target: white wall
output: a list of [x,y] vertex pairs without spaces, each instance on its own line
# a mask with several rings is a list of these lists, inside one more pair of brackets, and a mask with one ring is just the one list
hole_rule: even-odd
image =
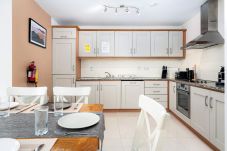
[[0,42],[1,40],[0,49],[0,72],[1,70],[0,79],[0,97],[5,97],[6,95],[6,88],[12,86],[12,0],[1,0],[0,3],[0,18],[1,22],[0,27]]

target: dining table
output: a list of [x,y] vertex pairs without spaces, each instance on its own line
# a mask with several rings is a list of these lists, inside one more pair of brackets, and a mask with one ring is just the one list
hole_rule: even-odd
[[[102,145],[99,137],[95,136],[89,136],[91,135],[85,136],[79,136],[71,135],[67,136],[63,135],[55,135],[53,136],[57,139],[51,149],[51,151],[95,151],[99,150]],[[99,122],[103,122],[100,124],[103,125],[103,128],[98,127],[100,129],[101,133],[103,136],[102,141],[104,138],[104,134],[105,126],[103,112],[103,105],[101,104],[82,104],[80,108],[77,112],[89,112],[94,113],[100,116],[103,120]],[[43,138],[44,139],[48,137],[48,134],[46,137],[45,135],[42,137],[37,137],[26,138],[28,137],[22,138],[20,137],[15,139],[22,140],[26,140],[41,139]],[[19,114],[21,114],[21,116],[26,113],[26,110]],[[14,114],[10,115],[13,120],[15,115],[16,114],[13,115]],[[0,137],[5,136],[3,135],[5,134],[0,134]],[[6,133],[8,132],[3,131],[3,133],[5,132],[6,136],[8,134]],[[3,126],[4,127],[3,123],[2,125],[0,123],[0,127]],[[31,115],[33,113],[28,113],[27,111],[27,113]],[[51,116],[54,120],[53,114]],[[7,127],[7,129],[11,128],[12,127]],[[31,128],[34,129],[34,127]],[[69,114],[71,113],[66,113]],[[97,129],[97,125],[96,128]]]

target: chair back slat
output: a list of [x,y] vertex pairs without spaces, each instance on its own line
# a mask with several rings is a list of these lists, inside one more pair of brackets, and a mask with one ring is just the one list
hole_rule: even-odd
[[43,104],[47,103],[47,87],[11,87],[7,89],[7,94],[10,99],[11,102],[13,99],[13,98],[20,103],[24,103],[23,97],[35,97],[30,101],[28,102],[31,103],[35,103],[40,102],[38,103]]
[[139,107],[141,108],[141,112],[138,119],[136,130],[133,142],[131,151],[155,151],[157,147],[158,142],[160,133],[163,123],[164,120],[167,113],[164,107],[158,103],[154,100],[150,98],[143,95],[142,94],[139,98]]

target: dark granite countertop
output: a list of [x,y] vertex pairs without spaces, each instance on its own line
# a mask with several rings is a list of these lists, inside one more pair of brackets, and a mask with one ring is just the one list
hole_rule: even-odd
[[202,83],[190,82],[182,80],[170,79],[163,79],[159,77],[115,77],[111,78],[99,77],[82,77],[79,79],[76,80],[79,81],[173,81],[175,82],[188,84],[188,85],[197,87],[214,91],[224,93],[225,89],[224,90],[224,86],[216,86],[215,82],[213,81],[209,81],[206,83]]

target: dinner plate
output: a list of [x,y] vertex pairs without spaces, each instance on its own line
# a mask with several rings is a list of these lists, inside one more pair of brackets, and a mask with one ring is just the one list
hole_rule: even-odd
[[[0,104],[0,110],[7,110],[8,108],[9,103],[7,102],[3,102],[5,103]],[[10,102],[10,108],[14,108],[18,106],[20,104],[17,102]]]
[[71,129],[77,129],[84,128],[94,125],[99,122],[100,118],[99,116],[93,113],[72,113],[74,114],[69,114],[62,117],[58,120],[58,125],[64,128]]
[[20,145],[19,141],[15,140],[17,139],[7,138],[0,138],[0,145],[1,149],[0,150],[5,151],[18,151],[20,147]]

